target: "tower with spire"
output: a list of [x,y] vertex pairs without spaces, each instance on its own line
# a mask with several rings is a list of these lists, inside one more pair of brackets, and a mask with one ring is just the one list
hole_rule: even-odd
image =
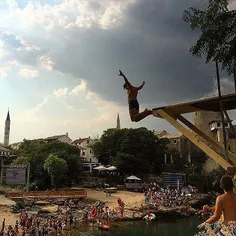
[[116,129],[120,129],[121,127],[120,128],[120,123],[119,112],[117,115],[117,124]]
[[4,137],[4,145],[7,146],[9,145],[10,129],[10,126],[11,122],[10,118],[9,109],[7,115],[5,122],[5,126]]

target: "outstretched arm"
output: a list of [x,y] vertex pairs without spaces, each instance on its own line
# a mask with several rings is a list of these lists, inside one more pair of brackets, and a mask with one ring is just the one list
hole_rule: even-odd
[[211,224],[219,220],[222,214],[223,210],[222,204],[220,198],[219,200],[219,196],[216,201],[215,211],[213,216],[205,222]]
[[141,90],[145,84],[145,82],[144,82],[136,89]]
[[121,70],[119,70],[120,74],[117,76],[122,76],[124,79],[126,84],[128,84],[128,86],[131,86],[130,82],[128,80]]

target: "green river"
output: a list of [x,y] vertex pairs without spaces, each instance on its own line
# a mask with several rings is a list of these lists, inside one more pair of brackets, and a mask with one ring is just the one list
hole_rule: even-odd
[[128,236],[184,236],[191,236],[195,235],[198,231],[197,226],[204,221],[200,220],[196,217],[188,217],[186,218],[182,218],[174,220],[157,220],[147,223],[145,221],[123,222],[115,222],[110,225],[110,231],[99,230],[95,227],[84,226],[80,226],[78,230],[75,231],[71,234],[74,236]]

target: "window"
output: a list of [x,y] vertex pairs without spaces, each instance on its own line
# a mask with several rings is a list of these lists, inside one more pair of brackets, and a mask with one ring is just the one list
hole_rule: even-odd
[[177,139],[174,139],[173,143],[174,141],[174,144],[177,144]]
[[92,150],[90,150],[90,155],[92,152]]
[[82,155],[85,156],[85,152],[82,152]]
[[228,127],[228,123],[225,123],[225,127]]
[[221,127],[221,123],[219,122],[217,122],[217,127]]
[[87,140],[87,144],[89,144],[90,140]]

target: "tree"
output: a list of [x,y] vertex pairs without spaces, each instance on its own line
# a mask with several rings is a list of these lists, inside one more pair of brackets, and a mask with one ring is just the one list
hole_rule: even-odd
[[63,179],[65,175],[68,170],[68,168],[65,160],[64,160],[60,158],[56,155],[52,154],[50,154],[45,161],[44,165],[44,169],[47,170],[47,171],[51,178],[51,182],[55,187],[56,188],[61,180]]
[[49,188],[50,178],[47,171],[44,168],[45,161],[50,154],[55,154],[60,158],[66,161],[68,167],[68,171],[64,178],[62,182],[69,185],[72,181],[76,181],[82,170],[81,170],[80,151],[77,147],[70,145],[66,143],[59,142],[45,143],[40,141],[30,140],[24,140],[17,152],[18,158],[13,162],[16,164],[26,164],[31,163],[31,172],[30,179],[31,183],[35,184],[40,188]]
[[167,141],[163,139],[159,139],[155,136],[153,132],[148,130],[145,128],[139,128],[137,129],[109,129],[105,131],[101,137],[100,141],[95,142],[92,148],[95,154],[103,164],[113,164],[117,166],[122,172],[127,173],[146,173],[150,171],[159,171],[161,163],[163,163],[164,154],[166,147]]
[[234,10],[229,11],[228,6],[228,0],[209,0],[209,5],[205,11],[191,7],[190,7],[188,11],[186,10],[183,17],[185,22],[189,23],[192,29],[200,29],[201,35],[197,42],[190,50],[193,55],[200,57],[204,54],[206,54],[206,63],[213,61],[217,61],[222,64],[222,69],[224,69],[230,74],[236,74],[236,11]]

